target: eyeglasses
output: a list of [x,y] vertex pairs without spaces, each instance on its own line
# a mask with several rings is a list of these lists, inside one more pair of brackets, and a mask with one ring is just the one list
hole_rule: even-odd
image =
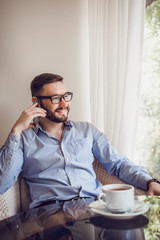
[[73,94],[72,92],[67,92],[63,95],[59,95],[45,96],[37,96],[38,99],[50,99],[52,104],[57,104],[61,102],[62,98],[63,98],[65,102],[68,102],[72,100]]

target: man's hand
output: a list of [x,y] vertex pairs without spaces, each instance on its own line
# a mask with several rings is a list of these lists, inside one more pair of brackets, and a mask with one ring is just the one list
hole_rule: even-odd
[[19,136],[20,136],[21,132],[29,128],[30,127],[34,127],[34,124],[32,122],[33,118],[38,117],[45,117],[46,115],[46,110],[45,110],[42,108],[37,107],[37,104],[39,103],[36,103],[34,104],[22,112],[21,116],[18,119],[14,125],[11,132],[16,135]]
[[151,182],[149,185],[148,195],[160,195],[160,184],[155,182]]

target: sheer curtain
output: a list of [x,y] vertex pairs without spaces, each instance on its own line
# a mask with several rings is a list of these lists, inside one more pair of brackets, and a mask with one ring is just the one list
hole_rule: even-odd
[[90,75],[91,97],[91,115],[92,123],[99,129],[104,132],[113,145],[117,148],[118,151],[127,156],[131,157],[134,144],[137,122],[137,116],[139,100],[141,66],[143,39],[144,20],[145,10],[145,0],[88,0],[89,22],[89,35],[90,57]]

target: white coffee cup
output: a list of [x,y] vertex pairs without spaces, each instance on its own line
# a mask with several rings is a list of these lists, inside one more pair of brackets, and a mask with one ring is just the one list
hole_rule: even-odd
[[132,211],[132,210],[134,206],[134,187],[130,185],[126,184],[107,184],[109,185],[104,185],[102,188],[102,194],[101,192],[98,196],[98,199],[101,204],[105,205],[110,212],[119,213],[128,212]]

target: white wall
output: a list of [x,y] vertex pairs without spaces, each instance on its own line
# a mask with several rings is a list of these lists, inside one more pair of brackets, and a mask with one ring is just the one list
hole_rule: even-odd
[[3,144],[13,124],[24,109],[31,105],[30,82],[35,76],[44,72],[50,72],[62,75],[64,78],[64,83],[69,91],[74,91],[74,97],[71,106],[70,119],[77,120],[90,121],[89,82],[89,70],[88,35],[88,8],[86,0],[6,0],[0,3],[0,27],[1,31],[0,48],[0,111],[0,146]]

